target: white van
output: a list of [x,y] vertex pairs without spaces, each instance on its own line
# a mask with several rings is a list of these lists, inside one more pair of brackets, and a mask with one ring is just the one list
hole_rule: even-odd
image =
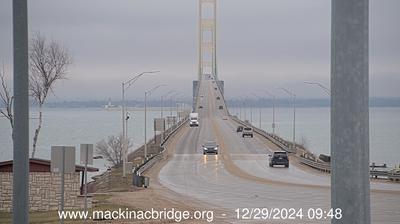
[[190,118],[189,125],[191,127],[198,127],[199,125],[199,121],[198,117],[199,119],[198,113],[190,113],[190,117],[188,118]]

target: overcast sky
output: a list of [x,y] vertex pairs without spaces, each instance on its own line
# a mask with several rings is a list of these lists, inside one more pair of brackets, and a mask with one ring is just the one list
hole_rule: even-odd
[[[143,91],[159,83],[169,85],[156,94],[164,93],[171,89],[179,90],[189,96],[191,94],[192,80],[197,79],[197,70],[198,0],[33,0],[29,0],[29,33],[39,32],[48,38],[58,41],[68,48],[74,60],[68,74],[69,80],[59,82],[55,91],[57,100],[120,99],[120,88],[121,82],[142,71],[161,70],[160,74],[144,77],[128,91],[127,98],[132,99],[142,99]],[[218,70],[220,79],[225,80],[227,97],[233,97],[252,92],[261,93],[264,88],[284,97],[284,93],[274,87],[287,87],[296,92],[299,97],[307,97],[318,98],[325,97],[323,92],[316,87],[303,84],[304,80],[318,81],[329,87],[330,71],[330,0],[218,0]],[[400,96],[400,12],[400,0],[370,0],[370,96]],[[8,78],[12,73],[12,0],[0,0],[0,60],[4,61]]]

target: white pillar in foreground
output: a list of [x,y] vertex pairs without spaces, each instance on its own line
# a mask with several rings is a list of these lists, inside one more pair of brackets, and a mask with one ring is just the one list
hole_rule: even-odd
[[331,71],[331,87],[332,91],[331,106],[331,153],[332,157],[331,194],[331,207],[342,209],[343,218],[339,220],[333,220],[332,223],[370,224],[370,191],[369,168],[369,102],[368,36],[368,16],[369,0],[332,0]]

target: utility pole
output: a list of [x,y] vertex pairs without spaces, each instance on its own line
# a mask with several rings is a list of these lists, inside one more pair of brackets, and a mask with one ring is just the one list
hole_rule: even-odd
[[296,145],[295,141],[296,131],[296,94],[284,88],[280,88],[284,91],[290,96],[292,97],[293,105],[293,125],[292,148],[295,152],[296,150]]
[[369,25],[369,0],[336,0],[331,2],[332,6],[331,45],[331,88],[332,92],[331,101],[331,154],[332,158],[331,191],[331,208],[341,208],[343,216],[341,220],[332,220],[333,224],[345,223],[360,224],[371,224],[370,197],[369,160],[369,51],[368,43]]
[[14,73],[13,77],[14,83],[14,117],[13,140],[13,224],[29,224],[29,99],[28,90],[29,86],[28,57],[28,17],[27,0],[13,0],[13,51]]

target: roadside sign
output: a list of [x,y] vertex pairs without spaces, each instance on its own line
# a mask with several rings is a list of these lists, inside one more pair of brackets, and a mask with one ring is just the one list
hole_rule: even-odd
[[75,147],[73,146],[52,146],[51,149],[51,172],[60,173],[61,173],[64,168],[64,173],[74,173],[75,171]]
[[[81,144],[80,147],[80,163],[82,164],[93,165],[93,144]],[[87,164],[86,162],[87,160]]]
[[177,119],[175,116],[168,116],[167,119],[167,123],[170,124],[175,124]]
[[165,131],[165,119],[163,118],[154,118],[154,131],[158,131],[162,132]]
[[[74,173],[75,171],[75,147],[73,146],[52,146],[51,149],[51,172],[57,173],[61,173],[61,185],[60,183],[61,191],[60,208],[59,208],[61,212],[64,212],[64,207],[65,177],[65,173]],[[64,223],[64,217],[63,216],[59,222]]]

